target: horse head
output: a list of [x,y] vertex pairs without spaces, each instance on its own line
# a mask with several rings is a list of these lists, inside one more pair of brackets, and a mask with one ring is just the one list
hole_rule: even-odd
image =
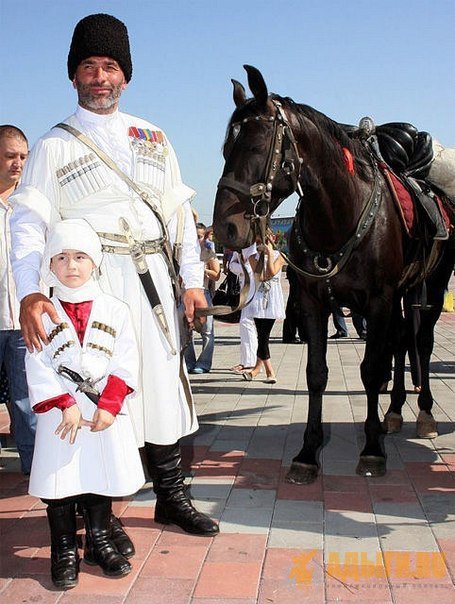
[[223,149],[225,164],[222,176],[219,182],[215,203],[213,223],[217,240],[226,247],[239,250],[252,244],[258,234],[264,234],[270,216],[283,200],[296,190],[301,161],[292,131],[279,102],[269,95],[263,76],[255,67],[244,65],[248,75],[248,84],[254,98],[247,99],[244,87],[233,79],[233,97],[236,108],[229,122]]

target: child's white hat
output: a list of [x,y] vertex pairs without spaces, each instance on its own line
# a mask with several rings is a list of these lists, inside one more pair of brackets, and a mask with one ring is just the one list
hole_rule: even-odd
[[82,219],[67,219],[58,222],[50,228],[45,247],[42,266],[42,276],[44,280],[48,285],[52,285],[55,278],[50,270],[50,262],[52,258],[66,249],[76,250],[86,253],[93,261],[98,269],[103,259],[101,243],[99,238],[96,232],[86,220]]

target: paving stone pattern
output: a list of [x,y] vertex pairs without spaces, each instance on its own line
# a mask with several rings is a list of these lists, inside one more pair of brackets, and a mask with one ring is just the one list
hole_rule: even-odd
[[[329,340],[328,348],[330,375],[324,404],[325,444],[321,457],[322,473],[314,484],[307,486],[289,485],[283,480],[292,459],[300,448],[307,412],[307,395],[305,375],[306,346],[281,344],[281,323],[277,323],[272,334],[272,356],[279,383],[270,386],[257,379],[249,384],[227,369],[239,361],[238,327],[217,323],[214,367],[210,374],[191,376],[201,427],[197,434],[184,440],[184,460],[188,485],[197,507],[219,520],[221,532],[216,538],[188,536],[178,529],[153,523],[154,495],[149,482],[132,499],[115,501],[115,508],[136,545],[132,574],[122,579],[107,579],[95,568],[82,563],[79,586],[64,593],[53,588],[49,574],[49,540],[44,504],[27,494],[27,479],[20,474],[5,408],[0,406],[0,434],[4,445],[0,464],[0,601],[10,604],[32,603],[163,604],[268,604],[346,602],[389,604],[434,602],[452,604],[455,600],[455,440],[452,422],[455,418],[455,313],[444,313],[438,323],[432,366],[432,386],[440,437],[429,442],[415,438],[416,394],[408,393],[402,433],[385,438],[389,472],[383,478],[361,478],[354,473],[362,445],[365,400],[358,370],[365,343],[359,339]],[[387,395],[381,395],[381,410],[387,409]],[[407,387],[413,387],[407,373]]]

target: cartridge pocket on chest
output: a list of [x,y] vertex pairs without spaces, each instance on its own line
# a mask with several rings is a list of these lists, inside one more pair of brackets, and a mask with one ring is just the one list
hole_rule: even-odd
[[80,157],[59,168],[56,172],[58,182],[63,194],[70,203],[74,203],[103,189],[110,185],[106,168],[103,163],[94,153],[91,153]]
[[158,195],[162,195],[164,191],[167,149],[163,144],[150,141],[141,141],[136,139],[132,139],[132,146],[135,157],[135,179],[139,182],[147,184]]

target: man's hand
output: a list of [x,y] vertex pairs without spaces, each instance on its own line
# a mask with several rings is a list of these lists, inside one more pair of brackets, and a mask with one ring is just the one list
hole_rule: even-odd
[[190,288],[184,291],[183,300],[186,318],[191,329],[195,329],[195,320],[200,322],[202,324],[206,321],[206,317],[195,317],[195,310],[199,308],[205,308],[208,306],[203,289],[199,288]]
[[57,324],[61,322],[57,312],[53,304],[47,297],[40,293],[33,293],[23,298],[20,307],[20,321],[22,333],[28,352],[33,353],[34,349],[38,351],[42,351],[42,343],[47,344],[48,342],[47,335],[44,329],[42,318],[42,314],[47,313],[53,323]]
[[95,432],[104,430],[113,424],[115,420],[115,416],[108,411],[103,409],[97,408],[93,416],[92,423],[91,431]]

